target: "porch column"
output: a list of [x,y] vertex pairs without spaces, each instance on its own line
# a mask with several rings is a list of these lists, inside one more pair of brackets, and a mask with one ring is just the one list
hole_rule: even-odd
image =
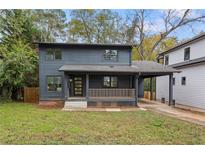
[[133,82],[132,84],[133,80],[133,76],[130,76],[130,86],[128,87],[132,88],[133,86]]
[[64,73],[64,94],[65,100],[69,97],[69,93],[68,86],[69,76],[65,74],[67,73]]
[[138,100],[138,80],[139,76],[137,75],[133,78],[135,78],[135,106],[137,106]]
[[71,76],[67,75],[67,96],[69,99],[70,95],[70,77]]
[[153,77],[150,77],[150,100],[153,100]]
[[89,94],[89,74],[86,74],[86,98],[87,100],[89,96],[88,92]]
[[173,74],[170,74],[169,77],[169,106],[172,105],[173,105]]
[[141,77],[139,77],[138,82],[138,89],[139,93],[138,91],[138,97],[140,98],[144,98],[144,79]]

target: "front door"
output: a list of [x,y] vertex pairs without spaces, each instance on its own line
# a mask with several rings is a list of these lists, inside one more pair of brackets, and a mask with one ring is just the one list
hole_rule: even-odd
[[72,76],[71,79],[70,83],[71,85],[70,89],[71,91],[70,92],[71,96],[78,97],[82,97],[83,95],[83,76]]

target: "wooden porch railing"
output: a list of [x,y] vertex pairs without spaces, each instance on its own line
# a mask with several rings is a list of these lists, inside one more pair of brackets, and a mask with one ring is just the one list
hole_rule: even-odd
[[91,97],[135,97],[135,89],[112,89],[105,88],[101,89],[89,89],[88,92],[88,96]]

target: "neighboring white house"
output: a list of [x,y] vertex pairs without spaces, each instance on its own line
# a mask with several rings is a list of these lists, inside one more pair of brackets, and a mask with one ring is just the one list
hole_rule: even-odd
[[[173,98],[175,102],[175,106],[178,107],[201,111],[205,111],[205,33],[178,45],[171,49],[160,54],[159,55],[158,59],[164,59],[164,65],[168,65],[181,71],[181,73],[174,73],[173,78]],[[163,76],[161,77],[157,77],[156,86],[156,96],[157,100],[161,100],[164,98],[168,102],[168,97],[169,91],[168,84],[169,76]]]

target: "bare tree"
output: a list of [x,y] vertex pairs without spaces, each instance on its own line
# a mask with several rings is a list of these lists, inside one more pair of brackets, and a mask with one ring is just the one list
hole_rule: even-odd
[[163,41],[167,39],[171,33],[187,25],[191,26],[193,23],[200,22],[204,22],[205,16],[203,15],[193,16],[192,14],[192,10],[188,9],[186,10],[163,10],[161,11],[162,17],[162,22],[160,26],[164,28],[156,30],[156,33],[152,34],[150,34],[148,30],[146,28],[151,26],[155,26],[155,29],[157,26],[155,22],[155,24],[149,21],[150,17],[149,19],[150,14],[149,14],[148,10],[134,10],[134,15],[132,16],[131,23],[130,29],[129,29],[131,33],[128,38],[128,42],[133,44],[137,49],[139,56],[140,54],[140,59],[144,60],[145,58],[145,54],[144,56],[145,50],[145,40],[156,35],[158,36],[156,40],[156,37],[153,43],[152,42],[152,47],[147,51],[145,52],[152,53],[163,43]]

